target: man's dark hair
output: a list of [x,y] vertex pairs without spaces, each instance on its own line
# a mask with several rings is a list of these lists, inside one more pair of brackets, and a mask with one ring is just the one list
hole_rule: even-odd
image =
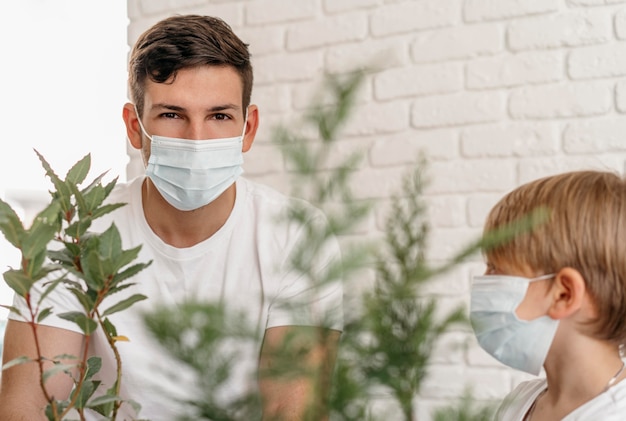
[[229,25],[219,18],[196,15],[177,15],[165,19],[157,23],[141,35],[135,44],[131,53],[129,64],[129,84],[131,99],[136,105],[139,113],[143,114],[145,82],[147,78],[156,83],[163,83],[175,77],[177,72],[182,69],[204,65],[219,66],[232,66],[240,76],[242,83],[242,103],[244,111],[250,103],[253,80],[253,75],[248,46],[235,35]]

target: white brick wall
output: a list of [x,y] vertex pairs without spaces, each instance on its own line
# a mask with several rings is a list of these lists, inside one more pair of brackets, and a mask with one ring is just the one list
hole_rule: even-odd
[[[368,220],[349,240],[379,236],[390,196],[400,188],[400,176],[415,163],[420,150],[429,158],[428,173],[431,183],[427,190],[433,230],[429,255],[435,261],[443,261],[479,233],[486,213],[503,193],[526,181],[563,171],[587,168],[603,168],[622,172],[626,165],[626,81],[626,0],[195,0],[128,0],[130,45],[148,25],[173,13],[200,13],[221,16],[251,47],[256,79],[253,99],[261,109],[261,128],[254,147],[246,156],[246,175],[287,192],[284,163],[271,144],[271,127],[278,122],[294,122],[318,87],[323,72],[340,73],[364,66],[375,68],[359,95],[357,111],[344,131],[338,146],[339,154],[359,147],[366,157],[355,179],[354,191],[358,198],[372,198],[381,201],[373,222]],[[480,400],[499,399],[526,376],[502,367],[477,347],[471,333],[451,332],[437,350],[430,377],[417,399],[419,420],[429,421],[431,409],[445,404],[471,384]],[[479,256],[429,285],[429,292],[440,298],[445,309],[467,301],[469,276],[482,270]]]

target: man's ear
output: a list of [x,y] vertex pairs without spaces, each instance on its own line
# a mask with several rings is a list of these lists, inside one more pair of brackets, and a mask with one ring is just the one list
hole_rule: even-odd
[[259,122],[259,118],[258,107],[255,105],[250,105],[248,108],[248,114],[246,123],[246,127],[243,140],[242,151],[244,153],[250,150],[254,141],[256,133],[258,128]]
[[143,138],[136,110],[134,105],[130,103],[126,103],[123,108],[123,119],[126,127],[126,131],[129,141],[134,148],[141,150],[142,146],[142,140]]
[[548,311],[548,315],[553,319],[560,319],[568,317],[582,308],[586,292],[586,284],[582,275],[577,270],[567,267],[562,269],[556,274],[549,293],[552,298],[552,303]]

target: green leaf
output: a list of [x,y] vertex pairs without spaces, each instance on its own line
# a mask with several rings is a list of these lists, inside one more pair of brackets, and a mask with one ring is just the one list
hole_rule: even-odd
[[0,307],[9,310],[10,312],[15,314],[25,319],[18,308],[12,306],[0,304]]
[[117,285],[123,281],[133,276],[150,265],[153,261],[148,261],[150,262],[144,263],[136,264],[129,267],[123,271],[118,273],[114,276],[112,284]]
[[120,311],[127,309],[135,303],[139,301],[145,300],[147,297],[141,294],[136,294],[112,306],[103,312],[102,316],[107,316]]
[[75,296],[82,306],[86,313],[93,311],[95,304],[92,298],[80,288],[72,286],[68,286],[67,289]]
[[25,264],[24,270],[29,277],[34,278],[39,272],[42,268],[43,264],[46,259],[47,251],[45,247],[40,250],[33,256],[29,259],[24,259],[22,264]]
[[102,367],[102,361],[101,357],[93,356],[88,359],[87,364],[87,370],[85,375],[85,379],[91,379],[95,374],[99,372]]
[[9,204],[0,199],[0,230],[8,241],[16,248],[21,248],[21,240],[25,231],[22,223],[15,211],[11,207]]
[[64,364],[56,363],[51,369],[45,370],[42,376],[44,383],[51,377],[61,372],[64,372],[70,375],[72,369],[76,368],[77,364]]
[[37,323],[39,323],[49,316],[51,313],[52,315],[52,307],[48,307],[42,310],[41,310],[37,316]]
[[121,397],[112,394],[108,394],[96,397],[87,403],[86,408],[92,409],[102,415],[108,417],[111,413],[113,409],[115,402],[122,401]]
[[40,297],[38,300],[38,304],[41,304],[46,297],[57,287],[59,283],[63,281],[64,277],[62,277],[58,279],[47,284],[46,283],[46,288],[44,292]]
[[72,393],[71,398],[72,399],[76,396],[74,407],[78,409],[84,408],[88,400],[93,394],[96,390],[99,385],[100,385],[101,381],[95,380],[97,381],[84,381],[80,389],[74,389]]
[[89,335],[94,332],[97,328],[97,323],[86,315],[80,312],[68,312],[64,313],[58,314],[58,317],[75,323],[82,330],[85,335]]
[[43,167],[46,171],[46,174],[51,180],[56,189],[54,196],[58,199],[62,209],[64,213],[68,212],[72,209],[71,198],[72,194],[70,189],[67,184],[56,175],[49,164],[41,154],[36,150],[34,151],[38,156],[41,162]]
[[85,179],[89,171],[91,163],[91,158],[90,154],[87,154],[74,165],[68,172],[66,176],[66,182],[70,183],[74,185],[78,185],[82,183]]
[[14,291],[20,296],[25,298],[29,292],[34,282],[31,278],[27,276],[20,270],[11,269],[3,273],[6,284]]
[[108,318],[105,318],[103,323],[103,327],[107,333],[109,337],[116,337],[118,336],[116,327],[112,324]]
[[98,208],[93,211],[91,216],[92,220],[107,214],[114,211],[115,210],[126,205],[125,203],[119,203],[115,204],[109,204],[102,206]]
[[49,259],[56,262],[67,265],[74,265],[74,256],[66,249],[62,249],[60,250],[48,250],[47,254]]
[[118,230],[114,224],[111,224],[109,228],[100,235],[100,238],[98,250],[100,257],[108,259],[113,259],[117,257],[120,253],[122,247],[121,242],[121,238]]
[[2,370],[6,370],[14,366],[15,366],[30,362],[34,362],[35,361],[25,356],[21,356],[9,361],[2,366]]
[[68,226],[65,230],[65,234],[73,238],[81,238],[88,230],[92,223],[92,217],[86,217],[76,221]]
[[86,251],[86,255],[81,260],[81,264],[84,279],[88,287],[95,290],[99,290],[104,287],[104,284],[110,273],[105,266],[107,262],[101,259],[97,251],[92,249]]
[[82,195],[84,200],[84,208],[78,210],[81,212],[79,214],[83,216],[88,214],[92,214],[103,202],[106,197],[105,189],[100,185],[96,185],[88,192]]

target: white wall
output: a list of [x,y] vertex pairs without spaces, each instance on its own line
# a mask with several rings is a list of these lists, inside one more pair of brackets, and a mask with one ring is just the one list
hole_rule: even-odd
[[[271,126],[278,121],[292,122],[307,104],[323,72],[343,72],[356,66],[374,63],[380,70],[369,77],[360,97],[360,106],[340,141],[344,149],[360,148],[368,154],[354,186],[359,197],[377,199],[381,205],[377,214],[355,234],[357,238],[371,238],[381,231],[385,203],[400,187],[400,176],[415,163],[417,151],[424,151],[429,159],[431,184],[428,191],[433,229],[429,254],[434,261],[442,261],[479,234],[486,212],[503,193],[528,180],[563,171],[586,168],[604,168],[622,172],[626,161],[626,118],[626,0],[234,0],[230,1],[192,0],[178,3],[164,0],[129,0],[129,44],[152,23],[172,13],[196,13],[222,16],[251,47],[256,83],[252,97],[261,110],[261,129],[253,149],[246,155],[246,175],[286,191],[283,163],[270,143]],[[437,351],[429,379],[418,398],[418,419],[428,421],[430,409],[460,395],[467,384],[475,385],[475,394],[482,399],[499,399],[524,377],[499,365],[476,346],[471,332],[453,332],[445,338],[448,345],[469,343],[468,347],[446,347]],[[470,274],[484,270],[478,258],[432,284],[430,291],[445,309],[468,301]]]
[[[0,30],[3,60],[0,69],[2,84],[2,100],[0,106],[1,147],[0,160],[0,197],[11,202],[28,221],[42,200],[47,200],[47,190],[50,185],[33,149],[42,153],[59,175],[64,176],[71,165],[90,152],[92,156],[92,177],[110,169],[110,175],[126,179],[126,140],[120,111],[126,99],[126,61],[127,53],[126,32],[128,21],[125,1],[42,0],[22,0],[1,3],[0,10],[3,20]],[[19,266],[19,255],[0,235],[0,273],[10,266]],[[0,304],[10,304],[12,292],[0,281]],[[6,310],[0,308],[0,319],[6,316]]]

